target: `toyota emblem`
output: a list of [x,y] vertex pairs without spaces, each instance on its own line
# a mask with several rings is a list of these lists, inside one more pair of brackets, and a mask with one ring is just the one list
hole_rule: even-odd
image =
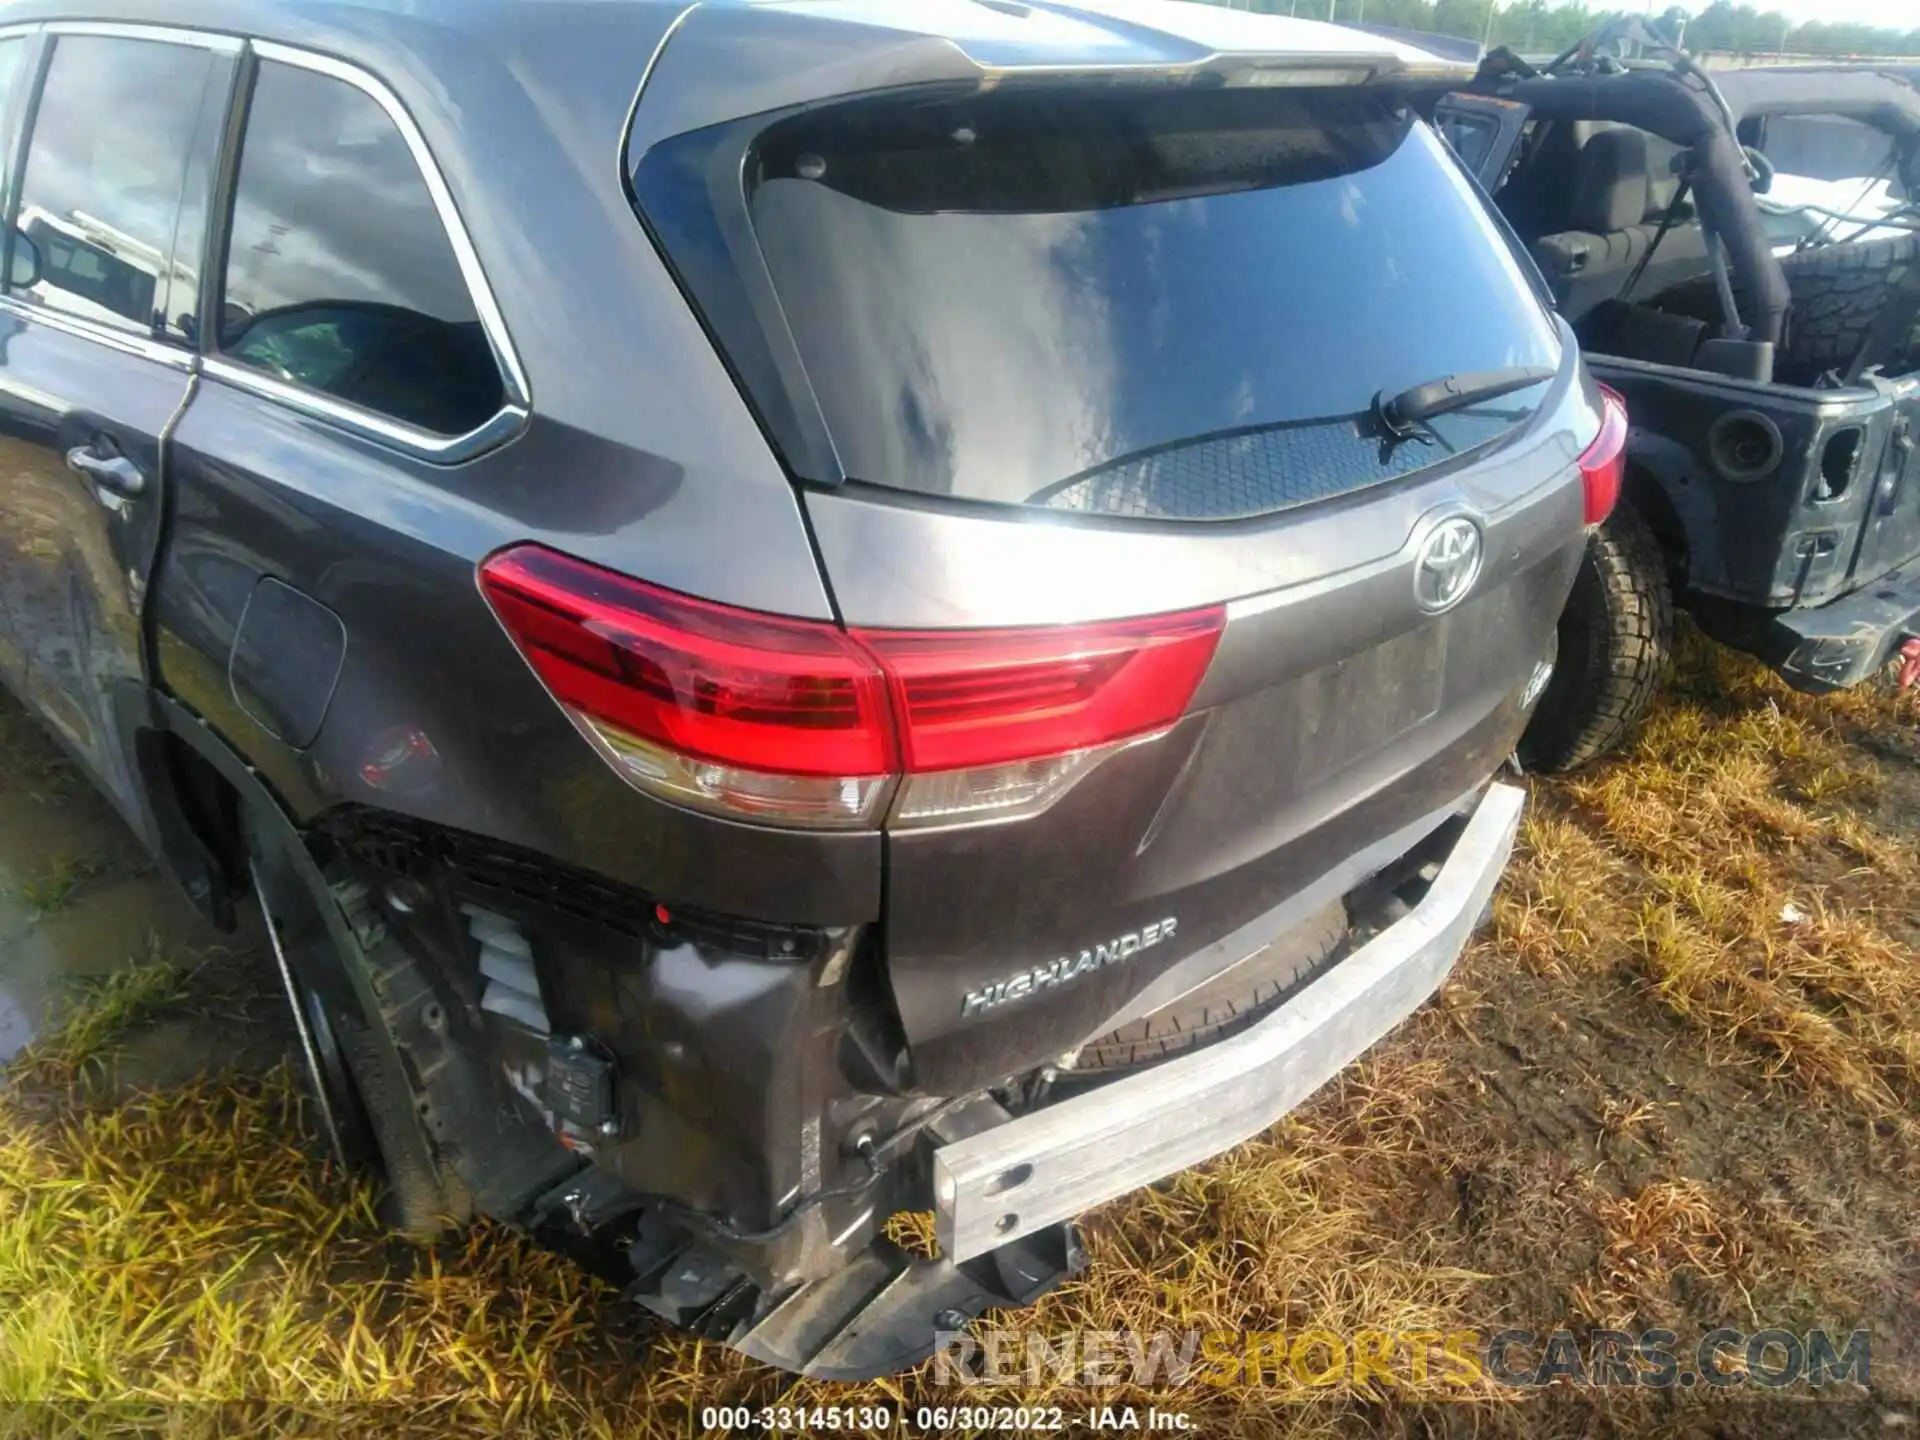
[[1483,549],[1481,530],[1471,519],[1456,515],[1441,520],[1432,527],[1420,545],[1415,563],[1414,580],[1415,597],[1422,610],[1436,614],[1450,609],[1466,596],[1477,578],[1482,563]]

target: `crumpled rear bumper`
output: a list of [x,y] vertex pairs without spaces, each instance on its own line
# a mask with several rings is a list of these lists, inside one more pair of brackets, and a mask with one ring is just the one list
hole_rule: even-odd
[[1183,1056],[938,1147],[933,1158],[937,1233],[945,1257],[964,1261],[1218,1154],[1269,1127],[1382,1037],[1438,989],[1472,933],[1508,860],[1524,803],[1523,790],[1496,783],[1486,791],[1419,904],[1248,1029]]

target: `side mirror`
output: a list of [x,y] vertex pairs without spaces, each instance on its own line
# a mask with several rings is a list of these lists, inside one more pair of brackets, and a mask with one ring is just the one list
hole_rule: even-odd
[[13,236],[8,275],[8,288],[13,289],[30,288],[40,282],[43,274],[41,257],[36,244],[24,231],[16,229]]

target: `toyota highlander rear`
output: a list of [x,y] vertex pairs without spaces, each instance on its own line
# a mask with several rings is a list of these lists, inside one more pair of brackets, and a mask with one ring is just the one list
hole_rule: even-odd
[[[0,502],[0,680],[50,723],[208,921],[236,930],[257,900],[271,965],[312,1095],[302,1112],[397,1229],[424,1240],[489,1214],[596,1266],[648,1311],[787,1370],[846,1379],[903,1369],[989,1307],[1027,1304],[1083,1265],[1074,1217],[1258,1135],[1430,997],[1485,914],[1519,826],[1522,791],[1493,781],[1552,674],[1555,629],[1589,536],[1620,491],[1625,412],[1587,373],[1525,255],[1422,115],[1468,77],[1425,52],[1357,31],[1166,0],[676,0],[251,5],[175,0],[160,28],[137,0],[13,0],[7,28],[21,94],[0,112],[22,207],[58,223],[14,234],[3,361],[11,502]],[[89,281],[128,245],[150,252],[145,289]]]
[[[1617,492],[1624,416],[1588,378],[1524,257],[1415,107],[1435,61],[1355,34],[1209,12],[1157,31],[1090,10],[953,3],[896,25],[854,5],[695,12],[662,49],[634,113],[627,154],[633,204],[799,493],[835,616],[793,620],[707,602],[529,545],[495,555],[482,582],[505,627],[608,765],[655,799],[744,826],[879,835],[879,912],[812,959],[847,1093],[754,1143],[814,1147],[805,1178],[742,1224],[669,1204],[636,1250],[645,1302],[773,1361],[820,1374],[857,1374],[910,1360],[958,1316],[1024,1297],[1073,1265],[1072,1214],[1218,1151],[1271,1123],[1437,987],[1483,910],[1518,823],[1518,792],[1489,785],[1549,673],[1553,633],[1585,536]],[[873,1234],[899,1208],[935,1210],[944,1259],[914,1267]],[[748,49],[805,36],[807,56],[716,98],[713,77]]]
[[[485,1207],[608,1259],[637,1302],[770,1362],[819,1376],[869,1375],[907,1365],[983,1308],[1027,1302],[1080,1265],[1073,1216],[1220,1152],[1272,1124],[1433,993],[1483,915],[1517,829],[1520,791],[1493,783],[1551,670],[1554,630],[1587,536],[1618,493],[1625,416],[1591,379],[1510,235],[1419,111],[1460,77],[1430,55],[1359,33],[1196,5],[774,2],[691,6],[625,60],[609,10],[579,84],[627,65],[619,192],[600,171],[615,136],[579,139],[580,174],[606,190],[566,215],[570,310],[508,300],[512,329],[530,352],[527,433],[433,481],[458,519],[458,645],[367,677],[360,613],[314,772],[351,790],[318,821],[336,948],[391,936],[357,1011],[391,1032],[424,1145]],[[885,1238],[897,1213],[930,1212],[939,1255],[916,1258]],[[586,400],[632,395],[619,448],[588,432]],[[625,338],[557,369],[544,362],[581,328]],[[352,722],[391,709],[374,743],[346,750]],[[496,274],[520,229],[479,230]]]

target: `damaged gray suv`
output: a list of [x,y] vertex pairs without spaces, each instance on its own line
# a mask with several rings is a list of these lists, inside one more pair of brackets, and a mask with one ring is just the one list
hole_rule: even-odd
[[[487,1212],[575,1250],[653,1311],[793,1371],[851,1378],[907,1366],[964,1317],[1031,1300],[1082,1263],[1071,1217],[1260,1132],[1432,993],[1482,916],[1516,831],[1520,792],[1488,781],[1525,725],[1587,534],[1616,497],[1625,415],[1588,375],[1528,261],[1418,108],[1467,77],[1426,53],[1357,33],[1191,5],[585,3],[176,0],[159,28],[137,0],[23,1],[0,27],[7,248],[0,343],[0,673],[62,739],[210,919],[229,927],[258,896],[332,1144],[383,1175],[394,1222],[417,1234]],[[932,1212],[941,1255],[915,1259],[882,1237],[897,1212]]]

